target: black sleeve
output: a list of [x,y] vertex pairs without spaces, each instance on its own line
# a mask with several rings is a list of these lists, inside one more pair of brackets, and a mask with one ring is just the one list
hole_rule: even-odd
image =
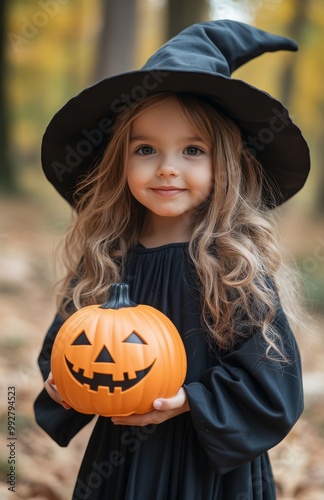
[[205,450],[213,466],[220,474],[224,474],[260,455],[280,442],[288,433],[300,415],[303,409],[303,393],[300,357],[296,342],[285,315],[279,304],[273,324],[281,335],[289,363],[268,359],[265,354],[265,343],[260,333],[256,334],[238,349],[224,356],[219,366],[213,367],[204,372],[199,381],[184,386],[187,393],[193,422],[201,444]]
[[[35,417],[37,422],[49,435],[49,436],[61,446],[67,446],[70,441],[93,417],[93,415],[88,415],[77,412],[73,409],[67,410],[57,403],[50,397],[44,388],[37,398],[34,404]],[[61,317],[56,316],[45,338],[41,352],[38,359],[38,363],[44,380],[46,380],[50,371],[50,359],[53,345],[56,335],[64,321]]]

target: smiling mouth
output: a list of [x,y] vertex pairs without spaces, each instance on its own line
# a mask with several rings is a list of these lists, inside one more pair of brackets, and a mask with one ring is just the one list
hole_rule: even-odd
[[152,188],[152,191],[157,194],[163,196],[171,196],[176,195],[181,193],[186,190],[185,189],[177,188]]
[[91,378],[84,376],[84,369],[80,368],[77,373],[73,368],[73,364],[65,356],[65,360],[70,372],[76,381],[83,385],[89,385],[91,391],[97,391],[99,386],[105,387],[109,389],[109,393],[114,393],[115,388],[120,388],[122,392],[127,390],[131,388],[140,382],[149,372],[155,363],[155,359],[151,365],[144,369],[136,371],[136,377],[133,379],[129,379],[127,372],[124,372],[124,379],[120,381],[114,381],[111,374],[106,374],[94,372],[93,377]]

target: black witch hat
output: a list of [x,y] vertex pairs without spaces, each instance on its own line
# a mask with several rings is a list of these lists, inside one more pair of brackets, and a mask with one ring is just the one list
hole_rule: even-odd
[[292,121],[285,107],[270,95],[242,81],[229,77],[234,70],[250,60],[266,52],[281,50],[297,51],[297,45],[293,40],[266,32],[244,23],[228,20],[198,23],[189,27],[163,45],[140,70],[121,74],[99,81],[70,100],[55,115],[46,129],[42,144],[42,163],[45,174],[60,194],[71,204],[75,203],[74,195],[78,183],[90,169],[94,168],[107,144],[115,115],[151,93],[164,92],[195,94],[207,99],[230,117],[241,129],[247,145],[263,166],[266,178],[275,189],[278,205],[291,197],[301,189],[309,173],[310,163],[308,147],[299,129]]

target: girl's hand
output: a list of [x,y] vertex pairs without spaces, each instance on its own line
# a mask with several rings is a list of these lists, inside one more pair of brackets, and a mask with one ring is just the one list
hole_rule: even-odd
[[63,406],[67,410],[71,409],[71,405],[70,407],[67,403],[66,404],[60,395],[55,385],[55,382],[53,377],[52,372],[50,372],[48,378],[45,382],[44,387],[52,399]]
[[112,417],[112,422],[116,425],[144,426],[151,424],[159,424],[184,412],[190,411],[189,404],[186,393],[183,387],[181,387],[176,395],[171,398],[161,398],[157,399],[153,402],[154,410],[144,414],[133,414],[125,417],[121,416]]

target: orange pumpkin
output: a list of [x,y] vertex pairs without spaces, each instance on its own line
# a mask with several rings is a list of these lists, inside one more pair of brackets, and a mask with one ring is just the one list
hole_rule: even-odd
[[51,367],[56,386],[63,400],[79,412],[107,416],[128,415],[134,413],[145,413],[153,409],[152,403],[158,397],[173,397],[184,382],[187,367],[185,350],[180,336],[174,324],[162,313],[151,306],[135,304],[129,300],[128,285],[121,283],[110,286],[110,299],[103,305],[93,305],[81,308],[66,320],[59,331],[53,346],[51,361]]

